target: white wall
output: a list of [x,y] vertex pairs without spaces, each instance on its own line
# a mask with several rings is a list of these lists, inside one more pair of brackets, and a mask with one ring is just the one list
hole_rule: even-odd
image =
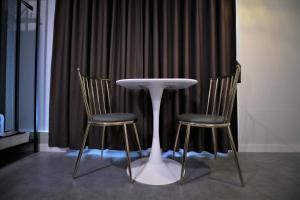
[[38,102],[37,117],[38,115],[38,125],[37,127],[39,132],[48,132],[49,126],[49,107],[50,89],[51,67],[52,52],[53,32],[54,24],[55,4],[55,0],[41,0],[40,21],[40,28],[39,49],[38,72],[37,94]]
[[238,90],[239,112],[239,151],[272,151],[276,152],[289,151],[295,151],[300,152],[300,43],[300,1],[296,0],[237,0],[237,58],[242,66],[242,82],[239,86]]

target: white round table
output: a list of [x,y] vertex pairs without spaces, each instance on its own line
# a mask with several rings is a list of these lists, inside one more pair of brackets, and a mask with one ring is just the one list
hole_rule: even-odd
[[153,134],[152,145],[149,159],[139,159],[132,162],[132,176],[135,181],[142,183],[152,185],[164,185],[174,183],[180,179],[181,164],[171,159],[162,158],[161,154],[159,134],[159,121],[160,105],[162,96],[164,89],[183,89],[191,86],[197,83],[198,81],[193,79],[179,78],[152,78],[150,79],[123,79],[116,81],[117,84],[126,88],[131,89],[148,89],[150,92],[152,102],[153,114]]

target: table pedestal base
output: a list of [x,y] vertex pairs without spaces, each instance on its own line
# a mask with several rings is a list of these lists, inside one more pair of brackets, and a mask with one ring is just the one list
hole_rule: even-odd
[[[180,178],[181,168],[181,164],[176,161],[170,159],[164,158],[163,157],[163,162],[156,164],[154,164],[150,162],[148,162],[148,158],[143,158],[134,161],[131,166],[132,166],[131,170],[132,172],[132,178],[136,181],[144,184],[153,185],[164,185],[173,183],[179,180]],[[128,174],[128,169],[127,172]]]

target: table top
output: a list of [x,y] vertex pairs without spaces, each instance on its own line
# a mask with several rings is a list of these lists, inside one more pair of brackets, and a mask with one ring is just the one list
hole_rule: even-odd
[[117,80],[116,82],[117,84],[126,88],[133,89],[146,89],[153,86],[166,88],[167,89],[181,89],[189,87],[197,83],[198,83],[198,81],[194,79],[182,78],[139,78],[135,79],[125,79]]

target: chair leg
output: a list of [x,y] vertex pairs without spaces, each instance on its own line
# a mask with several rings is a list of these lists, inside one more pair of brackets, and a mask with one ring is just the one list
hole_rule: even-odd
[[187,125],[186,130],[186,134],[184,147],[184,151],[182,159],[182,163],[181,174],[180,181],[182,182],[184,171],[185,166],[186,158],[188,147],[189,141],[190,129],[190,125]]
[[125,140],[125,145],[127,158],[128,168],[129,174],[129,178],[131,183],[133,182],[132,178],[131,167],[131,162],[129,153],[130,153],[128,140],[127,131],[126,124],[123,125]]
[[242,174],[239,163],[236,150],[234,142],[232,135],[232,133],[230,128],[229,126],[227,127],[229,139],[231,147],[233,151],[235,160],[236,167],[238,171],[239,176],[242,187],[244,187],[244,183],[243,179]]
[[105,138],[105,134],[106,126],[103,126],[102,131],[101,146],[101,159],[103,159],[104,144]]
[[214,128],[212,128],[213,143],[214,151],[214,158],[216,161],[217,157],[217,146],[216,133],[216,129]]
[[181,126],[181,123],[179,122],[177,130],[175,142],[173,152],[173,156],[172,154],[173,160],[175,160],[175,154],[177,147],[178,140]]
[[142,150],[139,138],[137,128],[135,123],[133,123],[134,131],[135,135],[138,145],[141,156],[142,157],[143,157]]
[[73,178],[75,178],[80,162],[84,147],[85,147],[86,140],[89,132],[90,124],[87,125],[87,126],[84,134],[82,143],[80,151],[78,155],[77,159],[73,173]]

